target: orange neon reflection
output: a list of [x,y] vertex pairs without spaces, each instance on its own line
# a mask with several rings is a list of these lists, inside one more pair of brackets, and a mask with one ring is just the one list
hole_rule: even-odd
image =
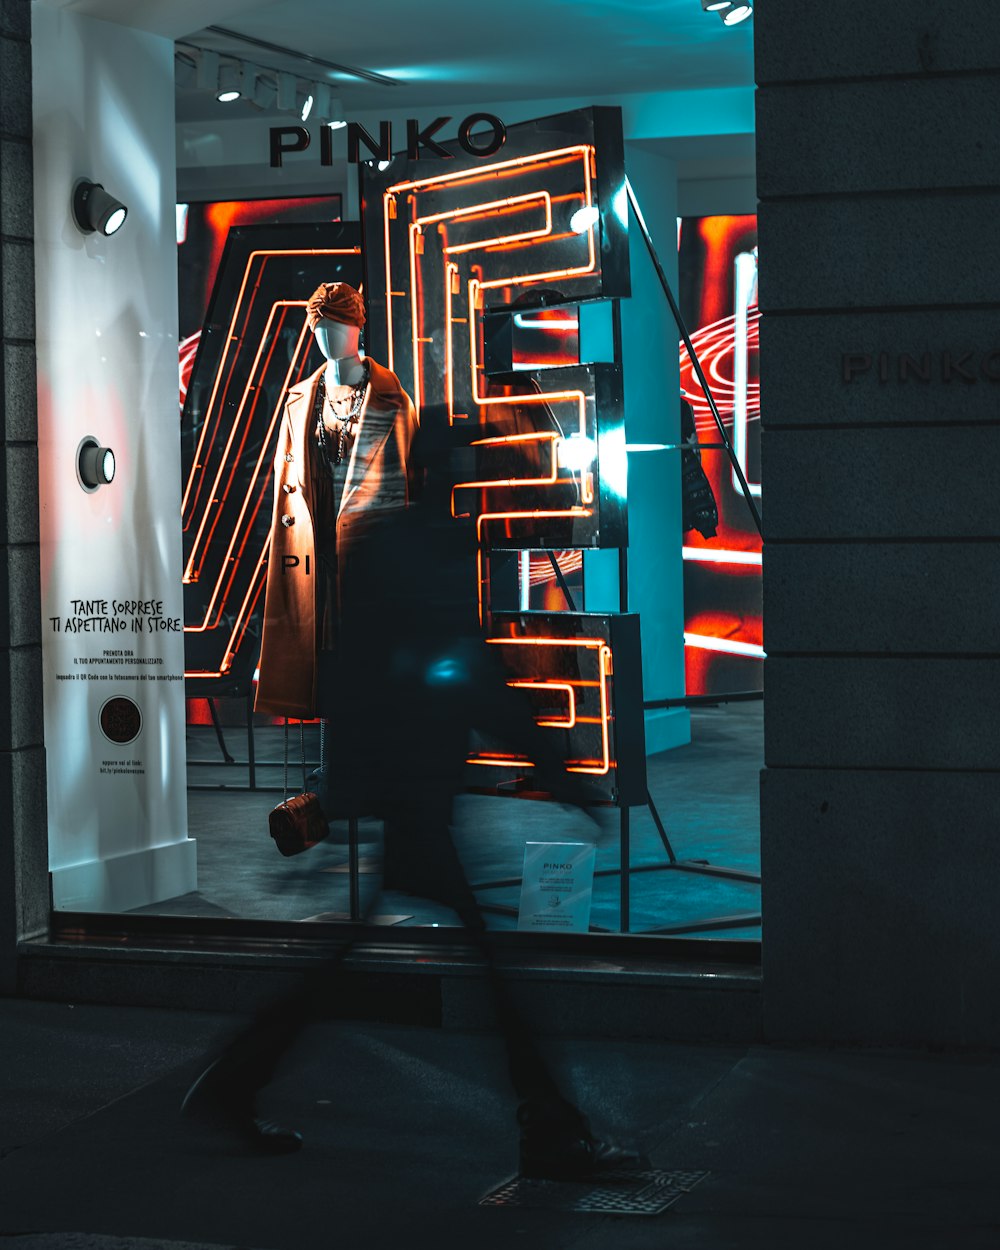
[[[543,719],[537,720],[538,726],[571,729],[577,724],[576,701],[575,691],[571,683],[524,679],[507,681],[507,685],[514,688],[561,691],[566,693],[568,701],[568,709],[565,719]],[[598,723],[596,718],[585,718],[587,723]]]
[[[203,509],[183,579],[187,584],[198,580],[230,494],[236,465],[242,455],[255,409],[257,384],[270,368],[280,337],[280,326],[291,309],[305,307],[305,300],[278,300],[272,304],[220,458],[220,463]],[[248,256],[226,336],[226,346],[215,373],[205,417],[183,496],[186,529],[192,522],[207,474],[201,456],[217,437],[225,404],[225,393],[233,376],[248,318],[258,295],[264,264],[292,256],[334,256],[359,255],[359,247],[344,248],[288,249],[256,250]],[[207,633],[222,626],[231,593],[245,564],[247,544],[266,492],[271,444],[281,413],[280,403],[271,415],[216,578],[201,624],[185,626],[185,633]],[[256,560],[217,669],[185,672],[191,678],[213,678],[228,674],[263,591],[269,543],[268,539]],[[283,395],[305,359],[308,327],[303,323],[279,392]],[[236,332],[242,317],[243,331]]]
[[[561,401],[570,402],[575,401],[577,407],[578,433],[581,438],[586,438],[586,395],[580,390],[557,391],[513,396],[485,396],[480,394],[479,387],[480,367],[477,351],[477,335],[470,333],[470,354],[471,382],[473,401],[482,409],[499,404],[545,404]],[[580,492],[583,503],[593,503],[593,474],[581,468]],[[483,284],[476,279],[469,279],[469,323],[473,324],[478,300],[477,293]],[[517,441],[520,436],[505,436],[500,441]],[[570,476],[575,483],[575,475],[570,470]]]
[[[211,416],[222,379],[223,366],[229,355],[229,344],[239,341],[235,328],[240,315],[244,296],[252,269],[259,260],[263,266],[270,259],[301,255],[359,255],[360,247],[325,249],[288,249],[254,250],[248,257],[239,291],[234,304],[234,311],[225,336],[226,349],[216,374],[206,411],[206,419],[203,424],[182,499],[182,513],[186,510],[191,490],[198,470],[202,467],[200,460],[208,433]],[[249,302],[251,307],[256,294],[256,283]]]
[[[574,160],[581,160],[583,175],[582,207],[593,207],[592,183],[594,152],[592,145],[577,145],[478,167],[472,171],[463,171],[392,185],[383,192],[383,212],[388,353],[388,367],[395,370],[392,303],[394,296],[403,293],[393,290],[390,221],[397,219],[396,198],[400,193],[409,191],[417,193],[450,185],[475,184],[488,177],[493,184],[498,177],[524,173],[529,166],[548,168]],[[481,241],[445,246],[446,255],[539,242],[568,236],[552,234],[552,197],[548,191],[542,190],[521,195],[486,201],[416,218],[409,225],[409,241],[412,302],[417,250],[416,239],[424,224],[475,219],[489,210],[497,215],[514,207],[539,202],[545,207],[545,225],[538,229],[518,231]],[[594,271],[597,257],[594,242],[594,230],[592,225],[586,230],[587,264],[578,267],[560,268],[486,282],[484,286],[493,287],[564,277],[580,276]],[[415,311],[411,308],[411,333],[415,342],[420,338]],[[414,352],[414,370],[419,371],[419,356]],[[415,378],[415,385],[419,390],[419,380]]]
[[[590,638],[555,638],[543,637],[487,638],[487,643],[498,646],[571,647],[595,651],[598,659],[599,674],[600,718],[577,718],[576,723],[592,723],[601,725],[602,755],[599,760],[583,760],[567,762],[567,771],[595,775],[606,775],[611,768],[609,699],[608,680],[613,671],[611,648],[605,640]],[[495,753],[479,753],[468,758],[470,763],[488,763],[506,767],[523,767],[531,765],[525,758],[516,756],[502,756]]]
[[558,479],[558,464],[557,447],[560,437],[556,432],[540,432],[488,438],[474,441],[471,446],[496,446],[533,441],[549,441],[551,445],[551,470],[546,476],[535,478],[513,478],[471,481],[456,483],[451,491],[451,513],[453,517],[471,515],[467,513],[458,514],[455,509],[455,492],[462,489],[544,485],[554,485]]
[[[237,435],[241,430],[245,440],[247,429],[242,420],[246,406],[251,397],[256,400],[259,362],[270,337],[272,353],[278,336],[271,336],[271,328],[278,308],[305,307],[306,301],[276,301],[273,305],[238,405],[203,514],[193,542],[182,580],[186,583],[196,582],[200,577],[201,565],[195,563],[211,516],[211,523],[204,545],[206,555],[228,495],[229,485],[218,495],[223,475],[229,467],[230,484],[236,467],[235,458],[231,462],[230,453]],[[301,355],[303,346],[308,333],[308,325],[304,319],[288,368],[285,373],[278,403],[272,413],[266,437],[261,446],[254,472],[254,482],[270,450],[270,441],[281,415],[284,398]],[[235,543],[239,525],[245,515],[249,494],[243,505],[226,556],[227,561]],[[206,623],[211,609],[206,610]]]
[[[223,659],[217,671],[185,670],[185,678],[218,678],[226,675],[230,670],[265,584],[267,561],[270,541],[268,536],[265,542],[243,601],[237,615],[223,654]],[[189,632],[189,627],[185,627],[185,632]],[[199,632],[191,628],[190,632]]]
[[483,589],[484,581],[483,556],[483,535],[482,528],[484,523],[493,520],[516,520],[571,517],[587,517],[592,515],[592,510],[578,507],[567,509],[537,510],[527,511],[503,511],[479,514],[476,520],[477,538],[477,588],[479,619],[480,624],[484,623]]

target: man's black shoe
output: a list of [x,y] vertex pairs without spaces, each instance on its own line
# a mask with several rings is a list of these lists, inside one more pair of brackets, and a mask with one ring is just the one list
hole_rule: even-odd
[[257,1117],[254,1110],[255,1089],[233,1073],[226,1057],[222,1056],[205,1069],[188,1090],[181,1104],[181,1115],[238,1137],[258,1153],[275,1154],[293,1153],[301,1148],[304,1140],[299,1132],[270,1120]]
[[518,1109],[518,1121],[521,1126],[520,1147],[520,1175],[525,1178],[565,1181],[588,1179],[598,1173],[622,1167],[640,1168],[649,1166],[648,1159],[636,1150],[601,1140],[592,1134],[586,1118],[572,1105],[561,1100],[538,1099],[526,1102]]

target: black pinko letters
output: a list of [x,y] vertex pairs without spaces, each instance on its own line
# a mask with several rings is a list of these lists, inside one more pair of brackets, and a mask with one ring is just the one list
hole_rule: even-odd
[[[479,158],[491,157],[503,147],[507,136],[506,127],[498,116],[488,113],[475,113],[463,119],[458,127],[456,139],[459,147],[469,155]],[[356,164],[364,160],[389,161],[393,157],[392,121],[380,121],[377,138],[362,124],[353,121],[347,124],[347,161]],[[407,140],[406,155],[409,160],[428,158],[450,159],[454,156],[434,137],[452,118],[443,115],[422,126],[417,119],[406,119]],[[285,155],[310,150],[313,135],[306,126],[298,124],[269,128],[269,163],[271,168],[282,168]],[[332,131],[324,125],[320,132],[320,163],[327,166],[333,163]],[[472,129],[477,126],[489,127],[473,136]]]

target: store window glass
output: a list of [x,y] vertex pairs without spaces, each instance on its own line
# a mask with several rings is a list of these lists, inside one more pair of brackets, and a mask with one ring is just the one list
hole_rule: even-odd
[[[332,93],[246,63],[211,47],[121,31],[100,47],[106,79],[130,100],[144,71],[164,100],[229,76],[253,87],[270,182],[251,188],[218,159],[214,187],[190,173],[141,187],[120,157],[114,191],[128,198],[133,236],[85,238],[66,260],[43,213],[39,305],[54,314],[62,301],[86,327],[68,362],[56,328],[39,346],[46,633],[46,719],[68,746],[50,765],[51,857],[57,910],[409,927],[458,925],[472,897],[490,926],[540,933],[755,934],[759,916],[756,773],[760,765],[759,390],[756,367],[756,233],[752,217],[676,217],[631,149],[621,106],[587,104],[514,122],[471,109],[446,132],[408,122],[340,123]],[[148,91],[121,134],[140,147],[169,151],[164,121]],[[335,192],[283,172],[305,153],[344,172]],[[89,424],[68,469],[63,454],[71,399],[82,390]],[[37,23],[36,56],[66,40],[65,28],[44,14]],[[63,105],[40,85],[35,114],[65,124]],[[56,183],[67,163],[46,158],[35,179]],[[113,531],[114,560],[90,561]],[[86,39],[98,40],[93,23],[73,17]]]

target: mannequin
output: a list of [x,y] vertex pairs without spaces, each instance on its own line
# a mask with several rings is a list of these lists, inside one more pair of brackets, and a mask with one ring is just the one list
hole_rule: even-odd
[[410,494],[409,449],[417,426],[413,404],[393,373],[359,351],[359,336],[366,317],[361,294],[347,283],[323,283],[307,301],[307,318],[326,363],[288,391],[274,462],[275,488],[256,710],[282,716],[314,718],[320,710],[320,669],[335,665],[343,564],[357,527],[369,515],[406,508]]
[[365,367],[359,353],[360,328],[324,317],[315,325],[314,334],[317,345],[327,361],[324,373],[325,382],[328,394],[333,394],[338,387],[354,386],[364,377]]

